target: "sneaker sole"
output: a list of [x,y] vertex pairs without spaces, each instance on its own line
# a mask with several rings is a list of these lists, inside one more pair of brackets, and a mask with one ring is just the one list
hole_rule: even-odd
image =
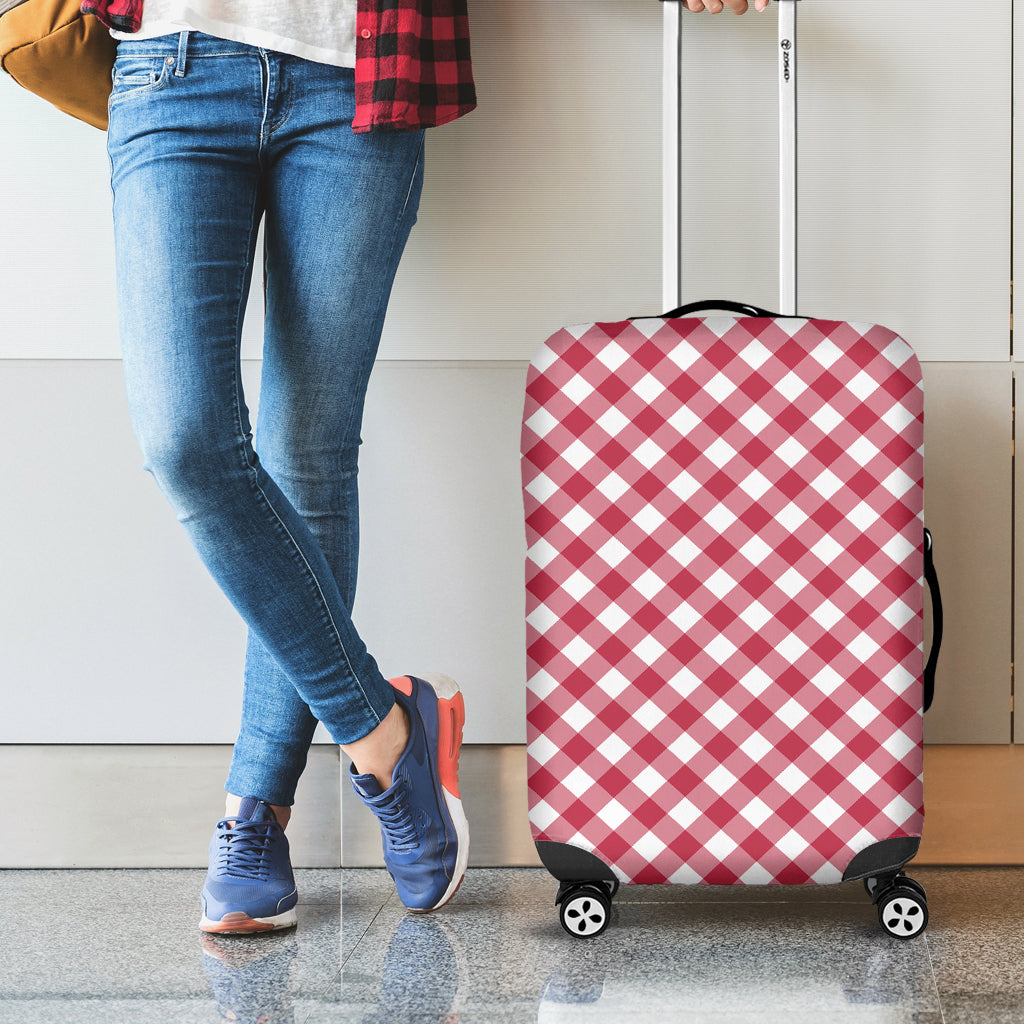
[[414,909],[414,913],[428,913],[443,906],[451,900],[462,883],[468,866],[469,842],[469,829],[458,787],[458,765],[465,719],[464,700],[458,686],[452,678],[442,674],[425,674],[417,677],[432,687],[438,698],[438,716],[439,746],[437,767],[442,791],[456,835],[457,853],[455,868],[451,882],[440,900],[430,908]]
[[243,912],[226,913],[223,918],[217,921],[210,920],[204,916],[199,923],[200,930],[214,934],[245,934],[289,928],[297,924],[297,911],[293,908],[279,915],[263,918],[252,918]]

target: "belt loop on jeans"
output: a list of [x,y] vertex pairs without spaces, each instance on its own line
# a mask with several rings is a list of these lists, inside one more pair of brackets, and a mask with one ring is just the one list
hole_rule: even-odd
[[189,30],[185,30],[180,33],[179,40],[179,45],[177,62],[174,73],[178,77],[185,77],[186,58]]

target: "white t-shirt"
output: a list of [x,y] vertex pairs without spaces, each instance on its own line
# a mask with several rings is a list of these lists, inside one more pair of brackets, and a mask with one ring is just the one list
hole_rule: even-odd
[[190,30],[294,55],[322,63],[349,68],[355,68],[355,28],[357,0],[145,0],[140,32],[128,33],[111,30],[111,36],[120,39],[145,39]]

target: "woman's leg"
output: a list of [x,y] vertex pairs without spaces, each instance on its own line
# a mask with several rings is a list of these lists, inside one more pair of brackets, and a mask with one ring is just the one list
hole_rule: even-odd
[[[266,308],[263,370],[255,445],[262,464],[305,521],[330,566],[346,607],[351,610],[355,596],[359,537],[357,471],[364,397],[376,354],[394,276],[417,212],[422,183],[422,133],[352,134],[350,73],[284,57],[274,66],[275,83],[284,95],[302,88],[302,104],[295,103],[268,140],[265,170]],[[242,724],[226,789],[232,794],[271,791],[276,804],[291,804],[315,721],[283,670],[252,631],[247,650]],[[268,777],[283,783],[270,791],[264,782]]]
[[[274,124],[266,167],[267,317],[257,445],[262,460],[309,525],[332,568],[342,596],[351,610],[355,592],[358,539],[357,467],[364,398],[395,273],[416,213],[423,180],[422,133],[353,135],[354,75],[288,58],[274,58],[268,94],[288,98],[287,114]],[[386,864],[407,907],[430,911],[448,901],[461,883],[468,859],[468,830],[458,791],[457,766],[463,717],[462,700],[455,683],[443,677],[433,681],[410,678],[395,681],[395,706],[371,733],[341,746],[354,763],[350,773],[355,790],[381,822]],[[266,659],[249,659],[243,731],[236,746],[229,791],[245,793],[247,757],[267,753],[265,706],[278,708],[287,683]],[[247,742],[255,728],[262,732],[259,743]]]
[[[419,137],[351,150],[352,73],[204,36],[186,34],[120,44],[109,132],[124,369],[133,424],[149,470],[171,503],[202,560],[279,671],[249,675],[249,720],[243,734],[232,777],[245,783],[237,820],[222,819],[212,842],[202,926],[208,930],[257,930],[294,924],[295,895],[286,842],[268,804],[288,804],[304,759],[314,716],[359,765],[356,787],[382,821],[386,846],[397,835],[400,856],[388,865],[418,910],[449,900],[461,879],[469,841],[455,780],[463,711],[455,685],[409,680],[392,690],[354,629],[347,601],[317,537],[254,450],[239,370],[239,342],[258,225],[264,208],[274,208],[268,234],[275,311],[271,311],[266,420],[267,459],[285,475],[322,481],[295,494],[312,521],[318,505],[351,529],[354,512],[354,460],[364,392],[393,273],[414,215],[421,177]],[[324,232],[325,216],[340,206],[349,233],[333,239]],[[344,345],[303,344],[323,319]],[[355,548],[343,541],[335,554],[343,571]],[[282,310],[300,321],[278,335]],[[348,305],[332,298],[342,281],[349,286]],[[337,430],[316,434],[341,409]],[[340,148],[315,139],[332,132]],[[294,202],[305,181],[315,191]],[[341,368],[352,375],[339,389]]]
[[[118,62],[137,80],[148,66],[165,80],[156,90],[114,89],[109,130],[123,359],[133,425],[149,469],[168,498],[207,568],[306,704],[341,744],[358,740],[376,728],[395,704],[392,692],[352,625],[349,609],[316,537],[264,467],[253,446],[239,370],[239,342],[258,225],[267,198],[268,124],[265,95],[271,59],[257,50],[196,35],[189,45],[182,78],[162,66],[172,57],[180,67],[175,36],[120,46]],[[263,798],[272,803],[288,803],[269,788]],[[266,772],[267,787],[283,784]]]

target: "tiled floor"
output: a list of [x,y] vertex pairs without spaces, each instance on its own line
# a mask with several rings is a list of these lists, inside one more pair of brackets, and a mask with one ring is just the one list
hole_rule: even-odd
[[914,869],[910,872],[928,888],[931,921],[924,937],[903,943],[884,934],[859,883],[827,888],[787,889],[628,888],[616,897],[610,930],[595,940],[574,940],[561,930],[553,903],[555,884],[543,870],[472,870],[454,902],[433,916],[408,916],[394,898],[386,874],[369,870],[300,870],[300,924],[290,932],[246,938],[202,938],[196,927],[200,871],[0,871],[0,1022],[18,1024],[251,1021],[267,1024],[506,1024],[587,1022],[757,1024],[896,1024],[1024,1024],[1024,869]]

